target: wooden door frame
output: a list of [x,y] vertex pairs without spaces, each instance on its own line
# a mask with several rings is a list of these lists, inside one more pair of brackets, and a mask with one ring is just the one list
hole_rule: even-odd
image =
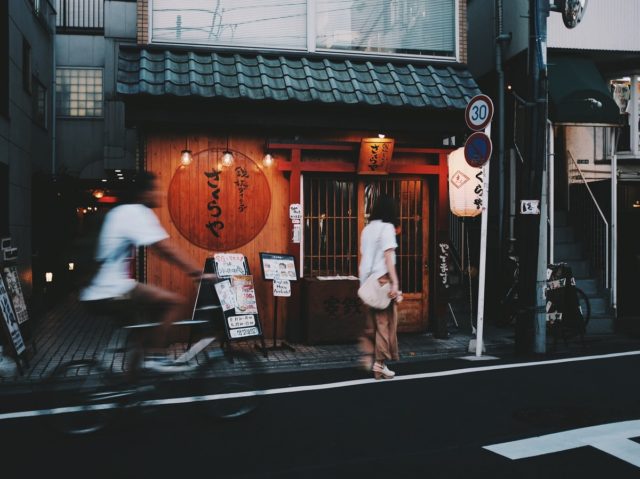
[[[289,175],[289,204],[301,204],[301,180],[303,172],[346,173],[357,174],[357,156],[360,146],[360,142],[321,143],[274,142],[268,141],[266,146],[269,151],[278,152],[288,160],[279,157],[277,163],[278,170]],[[389,175],[407,174],[423,176],[424,182],[428,182],[430,177],[437,178],[435,237],[431,238],[431,244],[428,258],[432,258],[435,245],[449,242],[449,226],[448,171],[447,160],[449,153],[456,148],[438,148],[404,147],[396,144],[395,153],[412,153],[438,156],[438,165],[422,164],[389,164]],[[429,293],[432,322],[432,330],[436,338],[447,338],[447,290],[445,285],[433,280],[434,272],[430,267],[428,272],[430,289]],[[353,153],[353,161],[342,161],[306,162],[302,161],[302,151],[336,151]],[[288,318],[299,318],[302,310],[299,282],[294,282]],[[300,265],[300,244],[288,240],[288,253],[293,255]],[[290,221],[287,233],[289,239],[293,234],[293,225]]]

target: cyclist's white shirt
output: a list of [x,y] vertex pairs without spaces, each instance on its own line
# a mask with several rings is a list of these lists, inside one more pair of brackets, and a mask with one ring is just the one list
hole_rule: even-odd
[[384,252],[389,249],[393,249],[393,262],[395,265],[395,250],[397,246],[395,230],[394,226],[390,223],[383,222],[380,220],[373,220],[362,230],[360,250],[361,252],[361,260],[359,268],[359,275],[360,283],[363,284],[369,276],[373,275],[378,278],[388,273],[384,257]]
[[147,246],[163,240],[169,236],[152,210],[142,204],[125,204],[113,208],[106,216],[100,233],[96,255],[96,259],[102,263],[98,272],[88,287],[81,291],[80,296],[81,301],[91,301],[121,296],[129,292],[135,287],[136,283],[130,276],[129,264],[127,260],[130,255],[131,246]]

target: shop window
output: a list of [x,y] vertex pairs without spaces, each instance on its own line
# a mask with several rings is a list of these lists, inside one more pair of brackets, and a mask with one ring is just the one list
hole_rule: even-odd
[[58,117],[103,117],[103,69],[77,68],[58,68],[56,72],[56,112]]
[[339,275],[357,275],[358,247],[357,208],[357,187],[354,179],[336,179],[324,177],[305,177],[303,183],[304,205],[304,267],[303,276]]

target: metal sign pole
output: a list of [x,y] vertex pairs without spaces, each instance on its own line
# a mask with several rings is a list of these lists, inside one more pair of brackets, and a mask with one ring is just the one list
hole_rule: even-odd
[[[483,166],[483,184],[482,207],[483,208],[481,220],[481,236],[478,285],[479,289],[478,294],[476,348],[475,353],[476,357],[481,357],[484,348],[483,339],[484,305],[485,289],[486,267],[487,232],[489,197],[489,183],[490,163],[488,160]],[[490,136],[491,132],[491,125],[489,124],[485,129],[485,134]]]

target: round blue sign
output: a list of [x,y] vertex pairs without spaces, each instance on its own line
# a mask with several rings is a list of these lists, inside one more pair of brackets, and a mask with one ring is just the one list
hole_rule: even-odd
[[485,133],[479,132],[475,132],[469,136],[464,147],[464,153],[465,159],[470,166],[475,167],[481,167],[489,160],[492,150],[492,143],[490,138]]

